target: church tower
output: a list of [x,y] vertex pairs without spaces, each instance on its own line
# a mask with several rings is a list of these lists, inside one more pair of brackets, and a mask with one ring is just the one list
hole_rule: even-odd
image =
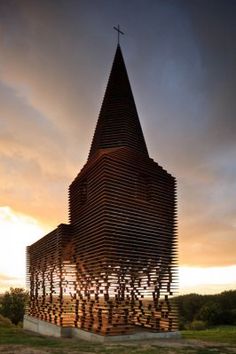
[[28,315],[62,326],[74,327],[104,335],[115,335],[133,332],[139,327],[159,332],[177,330],[177,321],[174,307],[170,299],[176,287],[176,180],[171,175],[149,157],[128,77],[121,49],[118,44],[88,158],[87,162],[69,188],[69,225],[62,224],[55,230],[28,248],[28,279],[31,297]]

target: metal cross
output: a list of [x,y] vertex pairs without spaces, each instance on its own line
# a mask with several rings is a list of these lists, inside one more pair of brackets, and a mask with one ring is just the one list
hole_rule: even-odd
[[118,43],[119,45],[120,34],[124,35],[124,33],[120,30],[119,23],[117,27],[112,27],[117,31],[118,35]]

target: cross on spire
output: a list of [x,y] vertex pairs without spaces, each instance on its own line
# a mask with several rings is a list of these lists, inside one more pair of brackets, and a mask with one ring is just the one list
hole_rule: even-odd
[[118,35],[118,43],[119,45],[120,34],[124,35],[124,31],[123,33],[120,29],[119,23],[117,27],[114,26],[113,29],[115,29],[117,31]]

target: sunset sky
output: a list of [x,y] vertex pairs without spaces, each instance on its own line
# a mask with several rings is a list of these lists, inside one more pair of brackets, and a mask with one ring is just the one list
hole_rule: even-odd
[[212,293],[236,288],[236,64],[236,1],[231,0],[42,0],[2,0],[0,4],[0,292],[12,286],[24,286],[25,266],[25,248],[62,222],[68,222],[68,186],[85,163],[115,52],[118,37],[113,28],[119,23],[124,34],[121,39],[121,45],[140,119],[150,156],[177,178],[178,185],[180,292]]

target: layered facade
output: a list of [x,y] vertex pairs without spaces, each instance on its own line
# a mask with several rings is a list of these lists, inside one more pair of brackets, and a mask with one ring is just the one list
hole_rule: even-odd
[[176,182],[174,178],[149,157],[131,89],[120,46],[118,45],[90,150],[87,162],[69,188],[69,225],[61,224],[53,231],[27,248],[27,279],[30,292],[30,301],[27,315],[62,326],[78,328],[104,335],[113,335],[129,333],[140,327],[155,331],[175,331],[177,327],[177,318],[174,306],[170,300],[177,286],[176,200]]

